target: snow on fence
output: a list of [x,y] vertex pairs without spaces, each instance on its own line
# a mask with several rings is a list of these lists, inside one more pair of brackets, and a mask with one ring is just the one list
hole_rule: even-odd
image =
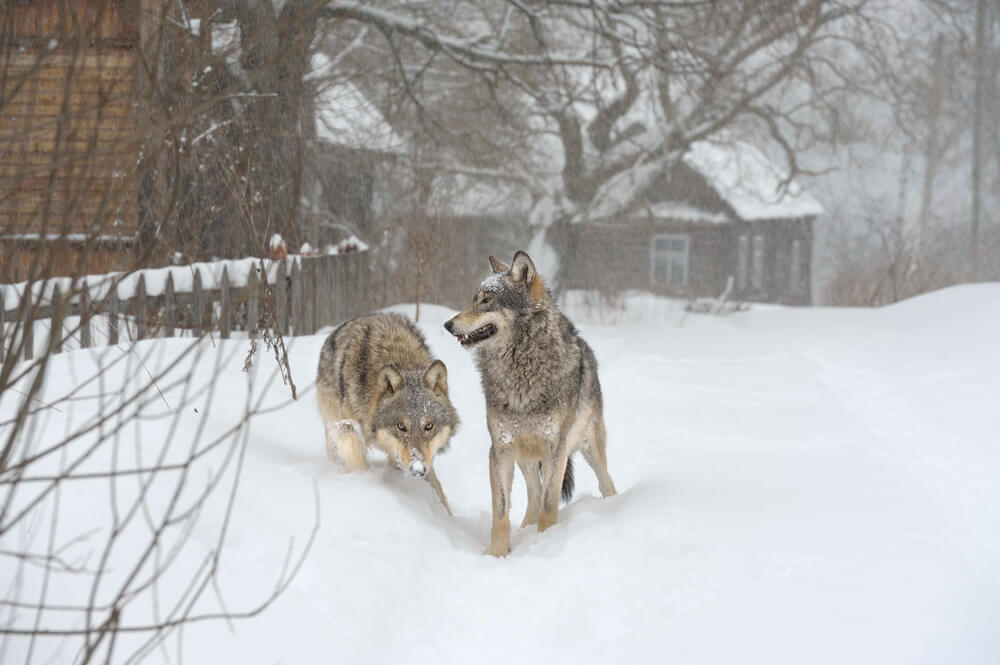
[[[0,286],[0,360],[18,348],[26,361],[31,359],[41,350],[59,351],[135,342],[143,339],[214,333],[228,339],[233,331],[250,331],[265,311],[273,312],[273,320],[268,322],[285,335],[306,335],[374,308],[373,293],[370,287],[368,251],[336,255],[292,256],[282,260],[242,259],[86,277],[78,280],[63,278]],[[46,339],[40,348],[36,343],[36,322],[43,322]]]

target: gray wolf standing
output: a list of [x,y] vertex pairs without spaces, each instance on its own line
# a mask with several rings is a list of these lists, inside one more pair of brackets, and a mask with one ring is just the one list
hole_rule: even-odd
[[366,446],[373,446],[383,451],[395,467],[407,470],[409,476],[425,478],[433,488],[447,511],[451,512],[433,466],[435,456],[446,449],[460,422],[448,396],[446,365],[439,360],[433,360],[421,332],[404,316],[392,313],[378,313],[361,316],[343,324],[327,337],[321,349],[316,386],[320,413],[324,423],[328,458],[344,462],[347,473],[367,469]]
[[514,462],[519,467],[527,485],[528,504],[522,526],[536,523],[542,532],[557,521],[560,493],[567,501],[572,494],[573,475],[570,457],[578,449],[595,472],[604,498],[617,493],[607,469],[606,444],[602,397],[594,354],[565,315],[558,311],[527,253],[518,251],[509,267],[489,256],[492,274],[482,282],[475,294],[472,306],[443,324],[462,345],[474,349],[487,405],[487,424],[492,441],[489,460],[493,515],[490,554],[503,557],[510,552],[510,499]]

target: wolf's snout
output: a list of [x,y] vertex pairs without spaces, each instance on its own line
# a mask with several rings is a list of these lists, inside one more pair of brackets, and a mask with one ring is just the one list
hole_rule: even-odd
[[444,327],[449,333],[453,333],[454,323],[453,319],[449,319],[444,323]]
[[417,478],[421,478],[425,476],[426,472],[426,467],[424,463],[421,459],[415,458],[411,461],[408,471],[410,476]]
[[420,478],[424,477],[426,473],[426,467],[424,462],[422,453],[415,448],[410,448],[409,452],[410,456],[410,464],[408,470],[409,474],[413,477]]

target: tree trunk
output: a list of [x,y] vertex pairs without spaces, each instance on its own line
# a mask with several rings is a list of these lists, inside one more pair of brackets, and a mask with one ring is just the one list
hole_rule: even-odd
[[972,148],[972,197],[970,251],[971,281],[978,281],[980,276],[979,256],[980,232],[982,167],[983,155],[982,151],[986,68],[987,17],[986,12],[986,0],[977,0],[975,50],[975,91]]
[[916,270],[923,272],[924,267],[924,252],[930,216],[930,211],[933,197],[934,181],[936,175],[939,147],[939,124],[943,85],[942,38],[939,36],[935,43],[932,76],[932,85],[929,96],[928,119],[926,127],[926,139],[924,149],[924,170],[918,221],[918,233],[915,251]]

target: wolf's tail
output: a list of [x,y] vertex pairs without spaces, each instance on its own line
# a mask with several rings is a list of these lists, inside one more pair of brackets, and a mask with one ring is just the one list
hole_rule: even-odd
[[572,457],[568,457],[567,463],[561,489],[561,494],[563,502],[569,502],[573,495],[574,489],[574,481]]

